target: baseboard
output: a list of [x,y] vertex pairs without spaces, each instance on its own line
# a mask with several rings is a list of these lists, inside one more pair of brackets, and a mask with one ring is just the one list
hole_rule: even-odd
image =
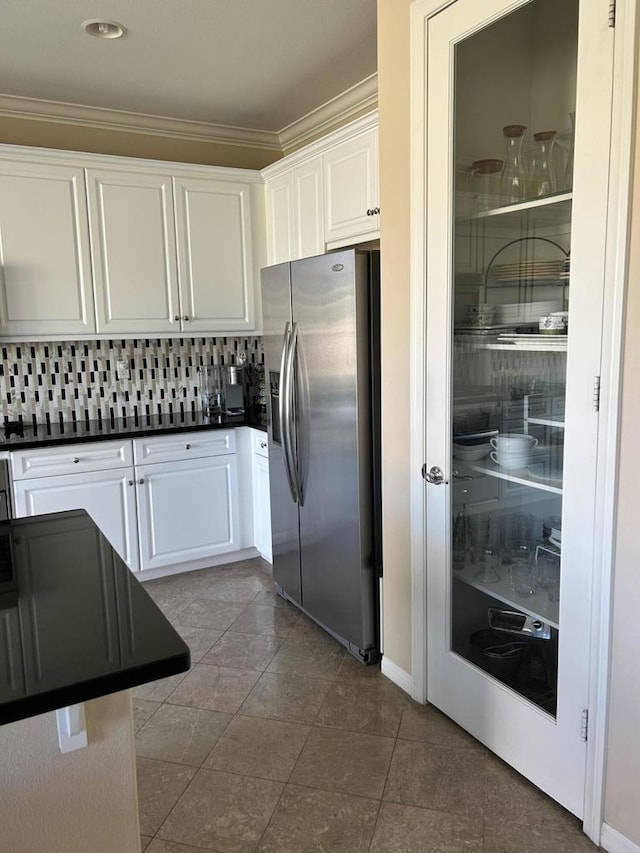
[[412,697],[414,687],[412,675],[404,670],[384,655],[381,664],[381,673]]
[[155,569],[136,572],[134,573],[138,580],[142,582],[149,580],[153,580],[178,574],[227,564],[257,557],[260,553],[253,547],[249,547],[237,551],[229,552],[212,557],[202,559]]
[[602,826],[600,846],[608,853],[640,853],[640,846],[627,838],[619,832],[605,823]]

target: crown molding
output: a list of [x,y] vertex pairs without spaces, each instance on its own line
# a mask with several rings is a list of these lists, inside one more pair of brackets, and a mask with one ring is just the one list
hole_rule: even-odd
[[188,140],[265,149],[281,153],[281,147],[278,134],[273,132],[157,116],[68,103],[5,95],[0,95],[0,117],[10,117],[133,133],[142,133]]
[[275,132],[207,123],[54,101],[0,94],[0,117],[8,117],[132,133],[141,133],[186,140],[257,148],[285,154],[317,136],[327,134],[363,112],[377,109],[377,74],[373,74],[294,122]]
[[321,155],[331,148],[359,134],[364,133],[378,126],[378,111],[375,109],[356,119],[343,125],[288,154],[261,170],[262,176],[266,179],[271,179],[316,156]]
[[277,133],[284,154],[317,136],[329,133],[338,126],[347,122],[362,112],[376,110],[378,103],[378,74],[374,73],[296,121],[284,127]]

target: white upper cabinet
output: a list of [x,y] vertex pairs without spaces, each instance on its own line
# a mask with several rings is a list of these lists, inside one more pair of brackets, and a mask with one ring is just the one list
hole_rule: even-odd
[[287,262],[298,257],[295,246],[295,237],[293,191],[293,170],[289,170],[266,181],[266,197],[268,232],[268,264],[277,264]]
[[327,249],[379,239],[378,144],[377,114],[373,113],[279,161],[263,172],[266,182],[268,257],[270,265],[323,253]]
[[310,257],[324,252],[324,225],[323,221],[324,197],[322,162],[322,157],[316,157],[302,163],[293,170],[294,235],[294,259]]
[[302,163],[267,181],[267,214],[269,226],[268,243],[269,263],[274,264],[321,254],[324,250],[324,242],[323,201],[324,195],[322,165],[322,156],[317,156]]
[[170,175],[140,172],[88,170],[87,174],[91,241],[96,298],[97,332],[142,334],[180,331],[180,306],[176,262],[172,180]]
[[324,154],[324,181],[325,239],[328,244],[342,244],[346,241],[359,241],[378,238],[379,233],[378,146],[378,128],[373,128],[334,147]]
[[32,162],[0,160],[0,334],[4,336],[72,335],[77,337],[95,332],[83,170],[79,167]]
[[175,190],[179,280],[180,284],[183,328],[187,332],[211,332],[254,329],[254,270],[253,266],[250,191],[249,184],[203,179],[175,177]]

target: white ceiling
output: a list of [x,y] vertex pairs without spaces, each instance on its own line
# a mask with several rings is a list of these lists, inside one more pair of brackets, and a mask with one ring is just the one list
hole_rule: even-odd
[[[0,94],[76,104],[265,131],[278,131],[376,72],[376,0],[0,0]],[[96,39],[82,31],[80,23],[91,18],[116,20],[126,27],[126,36],[118,40]]]

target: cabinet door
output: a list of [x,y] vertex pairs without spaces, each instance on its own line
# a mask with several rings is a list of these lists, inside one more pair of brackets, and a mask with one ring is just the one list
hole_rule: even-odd
[[253,457],[253,495],[254,539],[255,546],[264,558],[272,563],[271,525],[269,479],[269,468],[268,459],[254,452]]
[[138,544],[133,469],[122,471],[103,471],[81,474],[46,477],[14,482],[14,506],[18,517],[32,516],[75,509],[83,509],[87,511],[126,564],[134,571],[138,569]]
[[180,462],[151,464],[137,469],[137,497],[140,541],[141,569],[149,569],[196,560],[235,550],[238,546],[238,522],[239,514],[237,461],[234,455]]
[[248,184],[180,178],[175,178],[175,188],[179,277],[184,332],[201,332],[239,331],[254,328],[254,299],[255,271],[253,267],[251,221],[250,188]]
[[[417,281],[426,281],[425,352],[426,469],[432,474],[426,489],[427,619],[427,698],[525,776],[575,814],[584,814],[587,745],[579,727],[589,703],[589,659],[593,577],[598,568],[592,523],[595,513],[596,483],[608,474],[597,472],[598,425],[592,402],[593,377],[600,374],[603,286],[607,222],[613,38],[588,3],[497,0],[459,0],[436,14],[414,14],[416,44],[422,44],[416,108],[425,103],[422,144],[412,181],[418,195],[427,187],[416,233]],[[461,462],[474,478],[479,475],[500,485],[490,501],[486,490],[474,506],[454,476]],[[569,332],[555,336],[537,334],[540,315],[569,311]],[[557,139],[556,160],[543,163],[540,142]],[[469,244],[481,275],[471,281],[466,271]],[[526,169],[521,153],[536,147],[536,157]],[[577,118],[573,159],[572,117]]]
[[350,240],[357,242],[377,238],[379,234],[378,150],[378,149],[378,128],[368,131],[344,142],[324,154],[325,241],[329,244],[336,243],[344,245]]
[[157,332],[177,332],[181,328],[177,276],[172,185],[170,176],[138,172],[100,171],[87,171],[92,253],[96,295],[97,331],[139,335]]
[[76,338],[95,331],[90,258],[88,241],[84,175],[82,169],[65,166],[2,161],[0,165],[0,334],[8,336],[72,335]]
[[291,170],[267,181],[266,186],[266,202],[268,235],[267,246],[269,265],[287,262],[295,258],[295,243],[294,222],[295,214],[293,198],[293,171]]
[[298,166],[293,171],[294,223],[294,254],[291,259],[297,259],[317,255],[324,252],[324,216],[322,158],[319,156]]

